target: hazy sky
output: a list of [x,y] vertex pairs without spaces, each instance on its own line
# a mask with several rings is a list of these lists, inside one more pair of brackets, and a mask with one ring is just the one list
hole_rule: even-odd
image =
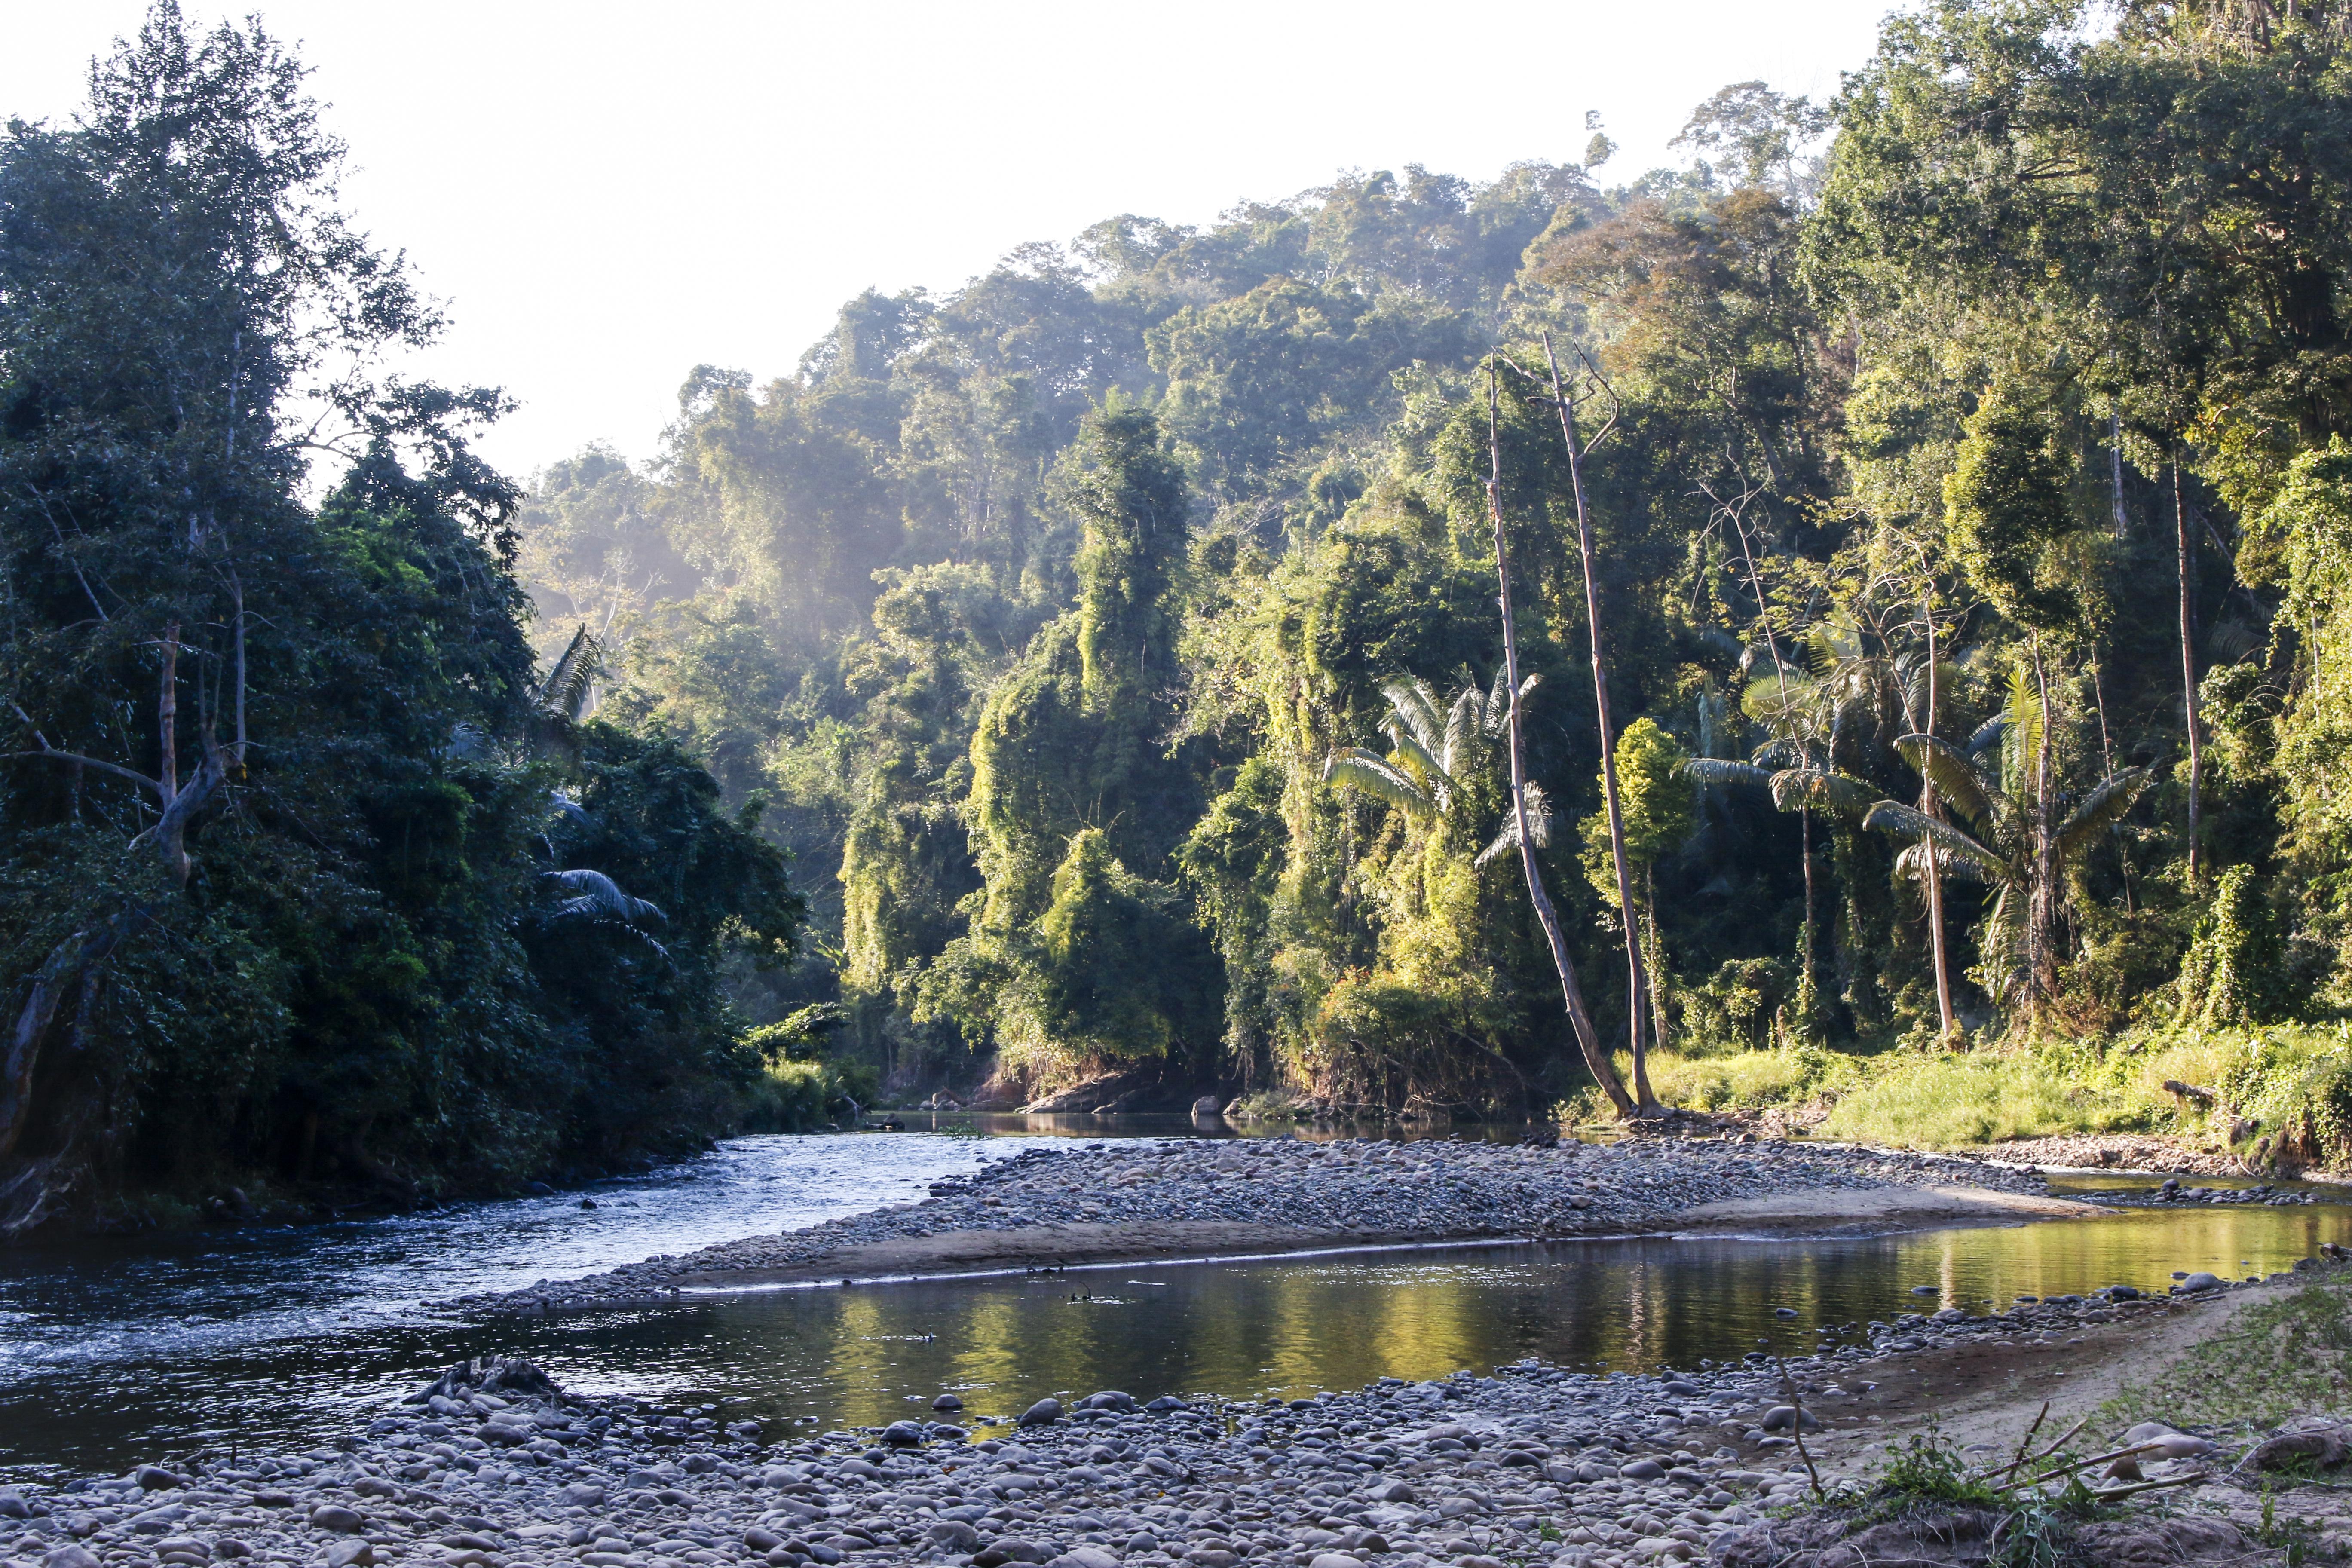
[[[1692,105],[1726,82],[1754,78],[1822,97],[1867,58],[1888,0],[1682,0],[1667,5],[1482,0],[1454,5],[1205,3],[1162,6],[1002,0],[997,4],[547,4],[519,0],[257,0],[270,30],[300,45],[331,128],[352,146],[348,202],[381,243],[407,249],[427,289],[451,304],[454,330],[425,368],[441,378],[503,384],[524,405],[487,444],[494,459],[522,472],[601,437],[638,458],[653,451],[685,374],[698,362],[782,374],[860,288],[950,289],[1020,241],[1061,238],[1119,211],[1199,224],[1242,199],[1280,199],[1349,168],[1426,166],[1483,180],[1515,160],[1580,158],[1591,109],[1624,149],[1602,174],[1623,178],[1660,161]],[[9,1],[0,65],[0,115],[63,121],[80,100],[88,59],[135,27],[145,0]],[[209,26],[227,7],[185,0],[188,16]]]

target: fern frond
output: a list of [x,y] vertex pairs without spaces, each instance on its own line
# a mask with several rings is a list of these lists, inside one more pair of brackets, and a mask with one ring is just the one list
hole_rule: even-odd
[[[1923,880],[1929,859],[1929,847],[1924,840],[1909,845],[1895,857],[1894,870],[1898,878],[1916,882]],[[1934,854],[1934,863],[1940,876],[1948,880],[1958,879],[1979,882],[1987,880],[1982,868],[1974,861],[1962,858],[1937,848]]]
[[1826,768],[1809,766],[1781,770],[1771,776],[1770,790],[1777,809],[1788,813],[1808,808],[1843,816],[1860,816],[1869,807],[1872,793],[1868,785],[1850,775]]
[[1772,770],[1748,763],[1713,758],[1696,758],[1685,763],[1683,770],[1685,775],[1699,784],[1712,785],[1737,785],[1770,790],[1773,776]]

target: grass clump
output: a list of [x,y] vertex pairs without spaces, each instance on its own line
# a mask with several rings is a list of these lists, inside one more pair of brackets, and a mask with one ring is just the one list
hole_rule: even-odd
[[[1813,1097],[1830,1083],[1851,1073],[1859,1059],[1811,1046],[1737,1052],[1719,1056],[1686,1055],[1670,1050],[1655,1051],[1648,1057],[1648,1070],[1654,1089],[1666,1103],[1698,1110],[1749,1110],[1801,1102]],[[1621,1073],[1631,1074],[1631,1056],[1620,1055]]]
[[2210,1337],[2144,1384],[2130,1384],[2101,1408],[2100,1417],[2119,1431],[2143,1420],[2160,1420],[2178,1426],[2267,1429],[2300,1414],[2352,1412],[2352,1287],[2317,1281],[2290,1295],[2245,1309],[2227,1331]]
[[[2269,1170],[2352,1167],[2352,1023],[2210,1030],[2160,1028],[2100,1040],[2046,1039],[1971,1050],[1937,1047],[1855,1055],[1808,1045],[1713,1053],[1699,1049],[1654,1052],[1649,1060],[1651,1079],[1665,1103],[1705,1111],[1793,1108],[1819,1100],[1829,1106],[1819,1130],[1824,1136],[1898,1146],[1954,1148],[2063,1134],[2158,1133],[2231,1149]],[[2177,1094],[2168,1084],[2192,1085],[2215,1096],[2210,1105]]]
[[1820,1131],[1832,1137],[1944,1148],[2000,1142],[2059,1131],[2107,1131],[2139,1126],[2146,1110],[2071,1053],[2024,1047],[2008,1051],[1901,1053],[1875,1059],[1866,1076],[1839,1098]]

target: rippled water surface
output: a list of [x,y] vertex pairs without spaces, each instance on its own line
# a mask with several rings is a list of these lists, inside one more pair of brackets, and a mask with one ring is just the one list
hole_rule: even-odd
[[[1651,1239],[1189,1264],[693,1300],[667,1308],[581,1318],[480,1323],[434,1312],[429,1303],[467,1291],[515,1288],[909,1198],[933,1178],[1023,1148],[1023,1142],[963,1133],[742,1139],[671,1170],[579,1193],[393,1219],[0,1254],[0,1468],[110,1468],[213,1443],[311,1446],[463,1355],[527,1352],[570,1384],[665,1399],[717,1398],[738,1413],[819,1426],[884,1422],[952,1387],[979,1413],[1012,1411],[1047,1393],[1103,1387],[1245,1395],[1479,1368],[1532,1354],[1577,1367],[1639,1369],[1737,1356],[1765,1340],[1788,1352],[1811,1346],[1818,1330],[1935,1305],[1984,1305],[2122,1282],[2159,1289],[2175,1268],[2242,1276],[2286,1268],[2326,1240],[2352,1243],[2352,1206],[2178,1208],[2083,1221],[1826,1240]],[[977,1131],[1036,1131],[1040,1124],[998,1123]]]

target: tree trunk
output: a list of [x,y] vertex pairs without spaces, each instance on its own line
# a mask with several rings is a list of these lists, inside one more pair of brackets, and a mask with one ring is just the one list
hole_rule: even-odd
[[[1929,914],[1933,969],[1939,1018],[1939,1040],[1948,1042],[1955,1035],[1955,1020],[1950,989],[1939,860],[1932,838],[1922,837]],[[1921,732],[1932,739],[1935,733],[1939,700],[1939,676],[1932,598],[1923,595],[1923,613],[1926,621],[1928,663],[1927,696]],[[1931,818],[1937,812],[1937,796],[1931,781],[1923,768],[1919,810]]]
[[31,1118],[34,1081],[43,1045],[62,999],[79,986],[84,977],[110,956],[144,912],[132,908],[119,913],[93,930],[76,932],[58,943],[30,983],[0,1062],[0,1162],[14,1153]]
[[177,791],[176,739],[176,664],[179,627],[177,621],[168,624],[163,633],[161,679],[158,714],[159,762],[158,776],[162,795],[167,802]]
[[1810,807],[1800,806],[1802,853],[1804,908],[1801,949],[1801,970],[1799,991],[1801,1018],[1809,1038],[1812,1034],[1817,1013],[1814,862],[1811,847]]
[[1615,734],[1610,704],[1601,617],[1597,585],[1596,553],[1581,475],[1582,450],[1577,439],[1573,408],[1562,384],[1548,331],[1543,337],[1554,400],[1558,409],[1569,458],[1587,612],[1605,806],[1628,964],[1628,1029],[1634,1079],[1633,1089],[1641,1115],[1651,1115],[1660,1110],[1648,1081],[1644,1022],[1649,993],[1638,930],[1613,753]]
[[1586,1066],[1622,1121],[1635,1110],[1591,1018],[1557,917],[1543,883],[1526,813],[1519,684],[1506,540],[1499,507],[1499,439],[1496,389],[1490,367],[1490,458],[1492,468],[1488,489],[1495,548],[1506,667],[1505,677],[1509,697],[1507,721],[1511,798],[1523,869],[1537,918],[1542,928],[1562,986],[1565,1005]]
[[2029,966],[2032,1001],[2036,1009],[2055,989],[2058,905],[2061,890],[2055,833],[2053,829],[2054,789],[2053,749],[2053,718],[2042,651],[2036,637],[2032,650],[2041,715],[2041,732],[2036,762],[2034,829],[2034,872],[2029,907]]
[[2193,643],[2192,548],[2186,524],[2179,461],[2176,457],[2172,475],[2176,513],[2179,626],[2189,764],[2188,795],[2188,867],[2190,889],[2198,888],[2200,875],[2200,850],[2201,742]]
[[1657,921],[1654,866],[1643,865],[1644,900],[1643,916],[1646,931],[1646,959],[1648,971],[1650,1016],[1654,1047],[1662,1050],[1668,1046],[1668,984]]

